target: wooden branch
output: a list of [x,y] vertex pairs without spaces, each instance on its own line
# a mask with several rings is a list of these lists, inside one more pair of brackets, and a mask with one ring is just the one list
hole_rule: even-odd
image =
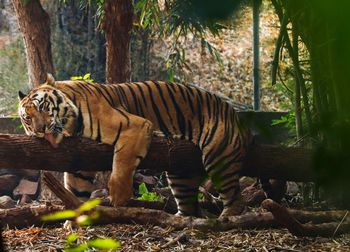
[[[62,143],[58,149],[52,148],[48,142],[42,139],[20,135],[0,134],[0,168],[17,169],[50,170],[61,171],[75,171],[79,170],[92,171],[99,171],[110,170],[112,166],[113,147],[108,145],[100,144],[88,139],[80,138],[66,138]],[[243,168],[242,175],[257,177],[273,178],[281,180],[298,181],[311,181],[315,180],[315,174],[313,170],[312,155],[312,151],[307,149],[299,148],[288,148],[279,146],[257,145],[253,145],[248,152],[248,156]],[[169,171],[174,170],[202,170],[201,152],[193,143],[183,140],[175,140],[170,143],[167,139],[154,137],[148,154],[144,160],[140,163],[140,169],[149,169],[157,172],[167,170]]]
[[43,175],[43,180],[48,187],[57,197],[61,199],[64,205],[69,209],[73,209],[78,208],[80,204],[81,206],[82,201],[77,198],[74,194],[61,185],[59,181],[54,177],[54,175],[48,172],[44,172]]
[[[286,208],[282,206],[270,199],[266,199],[262,204],[263,207],[272,213],[274,217],[281,225],[286,227],[293,235],[300,236],[322,236],[329,237],[345,233],[350,232],[350,218],[347,218],[349,212],[345,212],[343,216],[340,221],[336,222],[331,222],[319,224],[312,224],[308,223],[304,224],[300,223]],[[335,217],[330,213],[330,220]],[[328,215],[328,212],[323,212],[322,215]],[[317,216],[318,212],[312,213]]]
[[[173,227],[176,229],[182,229],[188,227],[198,229],[208,229],[221,231],[238,228],[250,229],[251,228],[265,228],[278,226],[271,213],[250,213],[243,215],[230,217],[224,220],[216,219],[204,219],[189,217],[184,217],[172,215],[158,210],[129,207],[119,207],[117,208],[99,206],[95,209],[101,213],[101,218],[95,224],[123,223],[132,224],[150,224],[165,227]],[[53,211],[62,210],[64,207],[52,206],[33,206],[4,210],[0,210],[0,217],[3,225],[7,225],[11,227],[21,227],[35,225],[42,225],[43,223],[40,218],[41,215],[50,213]],[[54,184],[54,186],[48,185],[49,188],[55,188],[54,193],[59,191],[58,195],[66,206],[72,203],[69,202],[78,202],[78,199],[74,200],[68,199],[63,187],[53,176],[45,180],[47,184]],[[310,221],[311,213],[307,212],[294,210],[288,213],[288,218],[295,220],[294,218],[301,218],[306,221]],[[346,223],[338,229],[338,234],[348,231],[348,222],[344,222]],[[332,220],[336,217],[342,217],[339,211],[338,213],[332,213],[330,217]],[[297,225],[290,231],[297,230],[296,234],[300,234],[300,230]],[[307,228],[309,224],[299,224]],[[322,228],[327,224],[322,224],[317,226]],[[301,234],[308,234],[302,232]],[[264,201],[268,203],[269,201]],[[274,211],[272,207],[272,212]]]
[[[8,226],[11,228],[22,228],[29,227],[33,225],[40,226],[44,224],[44,223],[41,219],[42,216],[51,213],[58,211],[64,210],[64,206],[60,205],[26,205],[26,206],[14,208],[6,209],[0,209],[0,217],[2,226]],[[58,222],[53,222],[49,224],[55,224]]]
[[[177,229],[182,229],[186,227],[211,229],[220,230],[226,230],[236,228],[248,228],[252,227],[256,228],[263,227],[270,227],[274,225],[271,215],[261,214],[251,214],[235,217],[231,217],[224,221],[205,219],[198,219],[191,217],[185,217],[177,216],[158,210],[127,207],[117,207],[119,208],[101,206],[97,206],[95,209],[101,213],[101,218],[94,224],[107,224],[115,222],[118,223],[127,223],[150,224],[162,226],[171,226]],[[80,201],[71,192],[64,188],[54,176],[48,172],[44,172],[44,180],[47,185],[58,198],[60,198],[65,206],[72,206],[72,208],[76,208],[80,205]]]

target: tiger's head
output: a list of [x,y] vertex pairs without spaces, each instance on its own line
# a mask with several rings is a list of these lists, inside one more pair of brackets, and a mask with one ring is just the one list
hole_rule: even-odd
[[66,95],[55,87],[55,81],[52,75],[48,73],[46,82],[38,87],[33,89],[26,95],[19,91],[19,104],[18,113],[25,131],[27,135],[33,135],[42,138],[44,138],[50,142],[53,147],[57,148],[59,143],[61,142],[64,136],[71,136],[74,134],[76,126],[78,114],[78,109]]

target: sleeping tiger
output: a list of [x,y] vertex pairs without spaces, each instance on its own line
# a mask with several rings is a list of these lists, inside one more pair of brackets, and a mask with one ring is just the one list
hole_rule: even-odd
[[[170,139],[177,138],[186,139],[196,144],[202,150],[202,159],[206,173],[215,183],[224,207],[221,217],[239,214],[244,208],[240,195],[239,174],[250,140],[250,133],[238,120],[237,114],[229,100],[192,85],[186,85],[152,81],[125,83],[114,85],[95,84],[82,81],[55,81],[52,75],[48,74],[47,81],[38,87],[30,91],[28,95],[19,92],[19,116],[27,134],[43,138],[49,141],[53,147],[57,148],[63,137],[76,136],[81,136],[114,146],[113,166],[112,171],[108,184],[111,203],[115,206],[124,205],[132,195],[133,175],[140,161],[146,156],[153,134],[161,135]],[[180,173],[172,171],[167,171],[167,178],[178,206],[178,215],[197,215],[197,199],[198,189],[203,177],[190,172]],[[93,189],[94,174],[90,172],[78,172],[74,173],[65,173],[65,187],[81,198],[88,198]]]

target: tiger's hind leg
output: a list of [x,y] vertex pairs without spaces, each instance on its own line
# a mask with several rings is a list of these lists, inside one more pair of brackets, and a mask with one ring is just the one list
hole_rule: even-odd
[[222,200],[224,208],[220,216],[221,217],[237,215],[241,214],[245,208],[245,205],[241,197],[239,179],[240,175],[239,175],[242,165],[242,161],[238,160],[238,158],[230,155],[225,155],[226,158],[215,164],[210,167],[205,167],[214,185],[218,191],[221,200]]
[[178,210],[177,215],[192,216],[198,216],[199,212],[198,205],[198,194],[199,186],[202,180],[202,176],[191,176],[191,174],[187,175],[183,173],[175,174],[176,173],[167,172],[167,177],[169,185],[176,201]]
[[64,175],[64,184],[65,188],[72,192],[74,195],[83,201],[85,201],[89,199],[91,195],[91,193],[95,190],[95,186],[94,182],[95,178],[95,172],[77,171],[78,172],[71,173],[65,172]]

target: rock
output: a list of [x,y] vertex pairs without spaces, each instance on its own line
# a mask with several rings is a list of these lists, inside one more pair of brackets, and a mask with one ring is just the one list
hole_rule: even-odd
[[33,181],[37,180],[40,174],[40,171],[38,170],[31,170],[23,169],[19,170],[11,169],[0,169],[0,176],[5,175],[15,175],[21,178],[23,177]]
[[264,191],[257,185],[252,185],[247,187],[241,192],[241,193],[243,201],[248,205],[246,206],[256,206],[260,205],[262,201],[266,199],[266,196]]
[[1,209],[5,209],[14,208],[16,205],[16,203],[11,197],[7,196],[1,196],[0,199],[0,207]]
[[1,175],[0,178],[0,195],[12,195],[12,192],[14,188],[15,188],[19,181],[19,177],[15,175],[11,174],[7,174],[5,175]]
[[32,201],[31,197],[26,194],[24,194],[24,196],[23,194],[19,203],[19,205],[24,205],[32,202]]
[[13,191],[13,195],[15,199],[18,199],[22,197],[23,195],[27,195],[33,199],[36,198],[38,192],[39,184],[38,182],[35,182],[24,179],[22,179],[19,184]]
[[240,178],[239,183],[240,181],[240,186],[241,190],[243,190],[247,187],[251,186],[252,185],[256,182],[256,179],[251,177],[244,176]]
[[93,191],[91,194],[90,198],[99,198],[103,199],[108,198],[109,194],[107,189],[100,189]]
[[287,184],[287,190],[286,194],[290,196],[295,196],[300,192],[298,184],[296,182],[288,181]]
[[139,184],[144,182],[146,184],[151,185],[155,185],[157,183],[156,179],[152,176],[150,176],[144,175],[138,172],[136,172],[134,176],[134,181]]

